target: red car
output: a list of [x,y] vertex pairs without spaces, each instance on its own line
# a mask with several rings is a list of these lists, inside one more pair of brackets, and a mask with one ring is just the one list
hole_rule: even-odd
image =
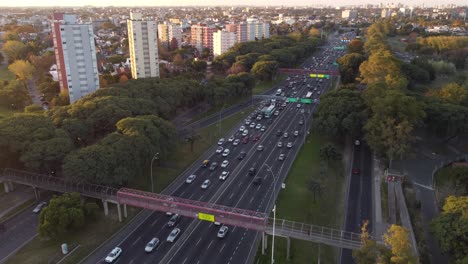
[[253,138],[254,143],[255,142],[259,140],[260,138],[260,136],[259,135],[255,135]]
[[356,175],[360,174],[360,169],[356,168],[355,167],[352,171],[353,176],[354,175]]
[[249,138],[250,137],[247,136],[243,137],[242,142],[243,144],[247,144],[249,142]]

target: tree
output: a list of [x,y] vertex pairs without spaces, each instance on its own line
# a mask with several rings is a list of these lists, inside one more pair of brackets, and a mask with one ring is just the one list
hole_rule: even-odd
[[388,248],[383,245],[377,244],[377,242],[371,239],[369,234],[367,230],[368,228],[368,221],[364,221],[364,222],[361,228],[361,240],[362,244],[361,248],[353,250],[352,254],[357,264],[389,264],[390,262],[391,252]]
[[128,77],[124,74],[122,74],[119,78],[119,83],[124,83],[128,82]]
[[15,60],[13,63],[8,66],[8,69],[17,76],[18,79],[24,82],[29,79],[31,79],[33,74],[35,70],[34,66],[29,62],[25,60]]
[[253,66],[251,72],[258,78],[262,80],[271,80],[276,73],[276,72],[278,68],[278,62],[274,61],[257,61]]
[[445,101],[454,104],[459,104],[465,100],[468,96],[468,87],[464,87],[456,83],[450,83],[445,86],[438,92],[437,96],[441,98]]
[[468,234],[468,196],[449,196],[446,200],[442,209],[442,213],[436,218],[432,222],[431,228],[439,242],[442,251],[449,254],[462,263],[462,259],[466,261],[466,256],[468,256],[468,238],[466,234]]
[[311,37],[315,37],[320,38],[321,34],[320,30],[314,27],[312,27],[309,31],[309,36]]
[[20,41],[13,40],[9,40],[3,45],[2,49],[8,58],[8,60],[10,63],[16,60],[20,60],[25,59],[25,57],[26,45],[24,44]]
[[28,90],[25,87],[20,81],[9,81],[11,82],[0,83],[0,106],[5,108],[18,109],[22,109],[23,107],[32,103]]
[[361,64],[365,61],[365,57],[361,54],[357,53],[349,53],[339,58],[338,58],[337,62],[339,63],[339,68],[341,76],[341,80],[343,84],[346,84],[355,82],[357,77],[359,76],[359,68]]
[[359,68],[361,76],[361,82],[366,84],[381,83],[379,82],[387,83],[391,89],[401,89],[406,88],[407,84],[406,79],[402,75],[400,69],[400,64],[398,60],[394,57],[390,51],[386,50],[377,50],[370,55],[367,61],[362,63]]
[[356,53],[363,54],[364,52],[364,43],[359,39],[355,39],[351,40],[347,47],[348,51],[348,53]]
[[66,193],[60,196],[54,196],[49,202],[48,206],[42,210],[39,219],[39,225],[38,229],[40,237],[48,237],[56,239],[68,233],[68,232],[76,230],[85,224],[85,213],[81,201],[80,195],[77,193]]
[[326,144],[320,148],[320,157],[328,163],[331,160],[336,160],[340,159],[341,155],[337,151],[334,145],[329,143],[327,144]]
[[198,72],[202,72],[206,71],[207,66],[207,62],[202,60],[193,60],[191,64],[191,68],[195,71]]
[[26,113],[43,112],[44,110],[41,106],[37,105],[33,105],[35,104],[27,106],[26,106],[24,110]]
[[417,258],[413,252],[408,230],[405,228],[398,225],[392,225],[387,231],[384,235],[384,240],[385,244],[391,248],[392,255],[391,258],[391,263],[404,264],[417,264]]
[[340,90],[337,92],[329,92],[322,97],[318,109],[314,115],[313,127],[318,130],[320,134],[339,138],[343,138],[348,135],[355,135],[359,133],[361,128],[367,117],[365,112],[366,108],[364,101],[361,97],[359,92],[348,90]]

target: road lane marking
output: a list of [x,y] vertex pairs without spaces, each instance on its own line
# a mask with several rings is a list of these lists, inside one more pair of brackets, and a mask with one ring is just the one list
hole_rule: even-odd
[[159,218],[157,218],[152,224],[151,226],[154,226],[159,220]]
[[234,194],[233,192],[229,198],[231,200],[234,195]]
[[200,243],[201,239],[200,237],[196,244],[197,245]]
[[188,257],[186,257],[182,264],[185,264],[188,259]]
[[208,250],[211,246],[213,242],[213,239],[208,246],[207,248]]
[[225,242],[219,252],[220,254],[222,252],[226,245]]
[[250,204],[252,202],[255,196],[252,196],[252,197],[249,202]]
[[141,238],[141,236],[139,236],[132,244],[132,246],[136,246],[135,245]]

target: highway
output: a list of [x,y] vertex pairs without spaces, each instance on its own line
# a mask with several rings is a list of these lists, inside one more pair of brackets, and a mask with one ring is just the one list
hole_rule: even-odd
[[[278,115],[258,121],[252,116],[252,122],[259,123],[267,128],[265,132],[246,126],[243,121],[225,136],[225,142],[222,146],[231,150],[227,158],[214,151],[219,146],[213,146],[208,154],[194,164],[172,184],[174,190],[168,194],[178,197],[263,212],[269,211],[276,196],[304,140],[310,125],[312,114],[318,104],[305,104],[289,103]],[[155,212],[147,217],[145,221],[119,243],[111,246],[120,246],[124,252],[114,263],[242,263],[252,262],[257,250],[258,233],[238,227],[229,226],[229,231],[226,237],[219,240],[216,235],[220,227],[211,223],[187,218],[183,218],[176,226],[183,231],[174,244],[165,241],[172,228],[166,226],[169,218],[165,213]],[[312,98],[317,100],[320,96],[317,91],[324,92],[330,85],[330,80],[306,78],[299,76],[286,81],[282,88],[288,97],[305,97],[306,93],[317,88]],[[226,140],[231,136],[241,139],[239,127],[244,124],[249,131],[249,141],[236,146]],[[207,159],[220,165],[226,158],[230,163],[226,169],[218,167],[213,171],[202,167],[200,160]],[[158,248],[151,253],[145,253],[144,247],[154,236],[162,240]],[[316,58],[315,63],[326,63],[331,64],[341,52],[329,52],[330,59]],[[223,170],[230,170],[230,176],[224,181],[220,180],[219,176]],[[102,263],[106,255],[102,255],[99,260],[90,258],[84,263]],[[194,173],[197,178],[190,184],[184,183],[185,178]],[[206,190],[200,187],[201,183],[207,179],[211,180],[211,184]],[[262,183],[258,185],[252,184],[256,176],[262,178]],[[254,168],[258,171],[255,176],[248,175],[249,168]],[[242,150],[247,153],[243,160],[236,159]],[[285,159],[279,162],[278,157],[281,153],[285,153]],[[291,81],[297,81],[291,88],[286,88]],[[258,145],[264,145],[264,150],[257,150]],[[293,143],[291,148],[285,147],[288,142]],[[276,146],[279,141],[283,143],[282,147]],[[298,136],[293,135],[294,131],[298,131]],[[253,141],[258,136],[258,142]],[[288,136],[283,136],[286,131]]]
[[[371,152],[368,146],[362,141],[360,146],[354,146],[353,156],[354,154],[353,165],[353,170],[358,169],[360,173],[353,173],[349,176],[351,177],[347,202],[348,203],[347,208],[346,216],[345,231],[360,233],[363,221],[368,220],[369,222],[368,228],[369,232],[372,232],[372,183],[372,168],[371,164],[372,160]],[[342,249],[341,262],[343,264],[351,264],[355,263],[352,257],[352,251],[348,249]]]

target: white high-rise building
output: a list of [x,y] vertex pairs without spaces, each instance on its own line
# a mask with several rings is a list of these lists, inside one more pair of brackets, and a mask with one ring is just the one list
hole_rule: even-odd
[[72,103],[78,100],[82,97],[99,89],[99,83],[96,54],[93,29],[91,24],[86,24],[78,23],[77,16],[73,14],[53,13],[52,32],[57,69],[57,74],[61,92],[67,92]]
[[152,77],[159,77],[159,67],[157,21],[144,20],[141,13],[135,13],[131,12],[129,21],[127,19],[128,34],[132,76],[134,79]]
[[342,13],[342,18],[344,19],[353,20],[351,19],[356,19],[357,15],[357,10],[351,10],[347,9],[349,10],[343,10]]
[[158,27],[158,35],[161,45],[162,45],[166,47],[171,47],[171,45],[174,38],[177,42],[177,47],[175,48],[180,48],[182,43],[182,30],[180,25],[169,23],[171,22],[164,22],[163,24],[159,24]]
[[255,18],[251,18],[247,19],[247,40],[249,41],[253,41],[256,39],[269,38],[270,36],[270,31],[269,33],[270,26],[268,22],[262,22]]
[[213,52],[214,56],[217,56],[222,54],[226,52],[226,51],[237,43],[237,35],[236,33],[223,30],[219,30],[219,31],[213,33]]

